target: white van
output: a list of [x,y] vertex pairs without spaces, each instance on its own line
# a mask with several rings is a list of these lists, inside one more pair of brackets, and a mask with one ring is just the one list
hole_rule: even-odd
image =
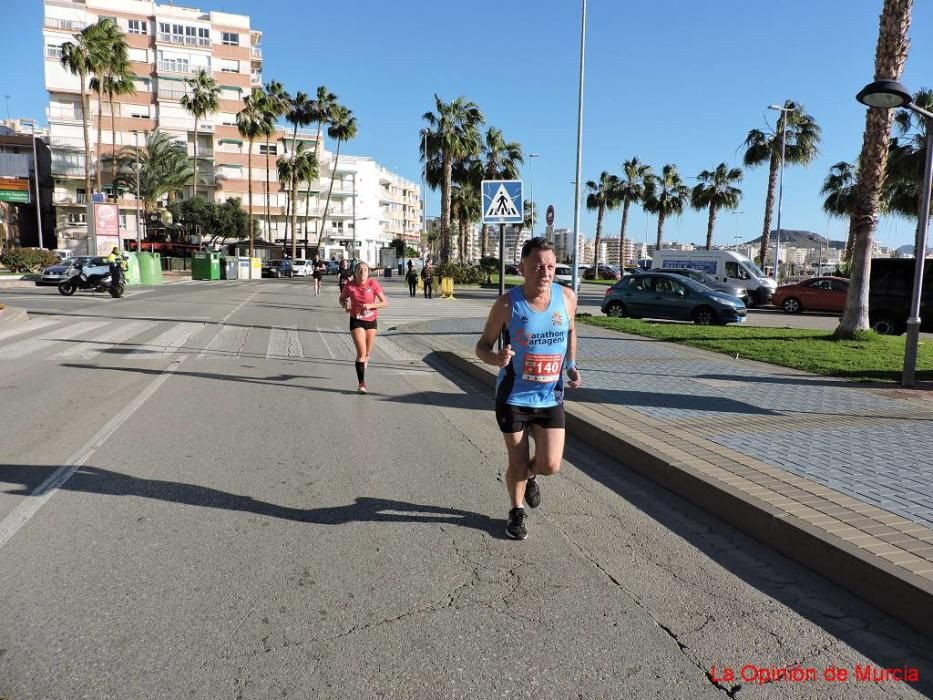
[[739,253],[725,250],[709,250],[680,251],[672,249],[663,249],[653,254],[651,271],[661,271],[665,268],[697,269],[712,275],[717,281],[738,287],[743,287],[748,291],[748,306],[762,305],[769,303],[776,289],[776,282],[767,276],[755,263]]

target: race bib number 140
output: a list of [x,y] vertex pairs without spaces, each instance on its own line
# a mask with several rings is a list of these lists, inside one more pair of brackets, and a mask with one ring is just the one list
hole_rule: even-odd
[[523,379],[528,381],[543,382],[556,382],[560,377],[561,368],[563,359],[562,354],[536,354],[530,353],[525,356],[522,374]]

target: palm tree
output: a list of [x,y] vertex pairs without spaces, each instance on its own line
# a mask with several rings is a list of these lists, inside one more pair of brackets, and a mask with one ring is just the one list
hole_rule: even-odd
[[771,222],[783,141],[785,163],[794,164],[808,164],[816,157],[821,136],[821,130],[811,115],[807,114],[801,104],[788,100],[784,104],[784,109],[774,130],[769,129],[765,131],[757,129],[750,130],[744,142],[746,150],[743,161],[745,166],[756,166],[769,162],[769,175],[760,250],[761,263],[763,267],[770,242]]
[[458,247],[460,263],[464,263],[467,245],[467,231],[474,222],[481,217],[482,212],[481,197],[474,183],[469,180],[461,183],[455,183],[452,188],[451,199],[453,212],[458,224]]
[[[297,182],[310,181],[316,178],[318,174],[318,165],[315,151],[306,149],[305,142],[299,142],[291,155],[280,157],[277,162],[278,170],[279,181]],[[296,256],[297,207],[297,195],[298,187],[289,190],[289,197],[291,201],[292,232],[291,243],[291,255],[294,260]]]
[[[310,122],[310,110],[311,102],[307,94],[302,91],[298,91],[294,98],[291,98],[284,114],[287,121],[293,124],[292,151],[297,150],[297,131],[300,126],[307,126]],[[288,226],[290,213],[291,195],[287,199],[287,210],[285,232],[285,238],[288,239]],[[286,185],[289,193],[297,187],[297,180],[289,179]],[[296,233],[292,231],[292,238]],[[293,178],[296,173],[292,172]],[[286,152],[288,147],[286,142]]]
[[192,182],[194,195],[197,195],[198,140],[198,129],[200,120],[210,114],[219,110],[219,98],[221,90],[217,83],[205,69],[201,68],[194,78],[184,80],[188,91],[180,100],[181,106],[194,116],[195,123],[194,128],[194,165]]
[[[290,96],[279,81],[271,81],[265,85],[264,106],[273,124],[286,113],[290,105]],[[270,231],[270,203],[271,189],[270,166],[270,137],[275,133],[272,131],[265,136],[266,155],[265,208],[266,230]]]
[[[103,79],[103,91],[108,97],[111,119],[111,142],[114,153],[116,150],[116,139],[114,105],[114,96],[135,94],[134,74],[129,68],[128,62],[120,65],[113,65]],[[111,183],[116,178],[115,159],[112,160]]]
[[644,205],[645,210],[658,216],[657,238],[655,250],[660,251],[662,242],[664,221],[671,214],[681,215],[690,198],[690,189],[682,180],[675,165],[666,163],[663,167],[660,175],[654,176],[647,182]]
[[74,41],[65,42],[62,46],[61,64],[71,73],[79,76],[80,84],[80,98],[85,160],[85,191],[89,202],[91,197],[90,154],[90,146],[88,128],[88,118],[89,102],[87,81],[89,77],[102,63],[103,46],[105,38],[102,34],[100,23],[95,23],[87,27],[77,34]]
[[[103,123],[102,114],[103,96],[109,83],[113,87],[114,74],[131,75],[128,64],[128,47],[124,34],[112,19],[102,18],[96,24],[95,42],[98,46],[98,50],[91,53],[91,71],[93,75],[89,82],[89,89],[96,93],[98,102],[97,125],[97,142],[98,156],[96,166],[96,190],[102,191],[102,135]],[[110,106],[112,111],[113,103],[111,95]]]
[[[894,118],[894,131],[898,136],[891,141],[883,198],[893,212],[909,218],[917,218],[920,204],[925,158],[925,152],[928,124],[926,119],[911,111],[905,110],[896,114]],[[929,112],[933,109],[933,90],[921,89],[914,94],[911,101],[916,105]]]
[[327,130],[328,136],[336,141],[335,155],[328,193],[321,219],[321,228],[318,239],[318,247],[321,243],[334,184],[334,177],[337,171],[341,143],[357,136],[357,122],[350,109],[341,105],[336,105],[333,110],[331,123]]
[[844,260],[848,261],[851,255],[853,238],[852,216],[854,212],[857,180],[857,172],[855,166],[845,161],[840,161],[832,166],[829,173],[825,179],[820,194],[826,197],[823,204],[823,210],[830,216],[849,219],[849,229],[844,256]]
[[598,181],[586,181],[586,188],[589,192],[586,198],[586,208],[590,211],[597,211],[596,237],[594,243],[594,266],[599,265],[599,248],[604,218],[607,209],[612,209],[618,204],[614,194],[619,184],[619,178],[603,170]]
[[723,162],[718,165],[714,171],[703,170],[698,176],[699,181],[691,193],[691,206],[697,210],[708,208],[709,212],[706,245],[706,250],[711,250],[717,213],[720,208],[734,209],[738,206],[743,192],[734,185],[742,181],[743,173],[739,168],[730,168]]
[[[322,85],[317,87],[315,98],[309,101],[307,108],[307,116],[311,123],[317,123],[317,128],[314,147],[316,156],[320,151],[321,132],[324,125],[331,124],[334,113],[334,108],[338,105],[337,96]],[[310,204],[310,198],[312,183],[309,179],[307,185],[305,205],[305,241],[308,237],[308,227]]]
[[623,163],[623,170],[613,197],[622,204],[622,219],[620,229],[620,269],[624,269],[625,261],[625,246],[629,209],[632,203],[642,203],[644,200],[646,183],[653,177],[651,166],[640,162],[637,156]]
[[[480,179],[496,180],[505,179],[517,179],[519,175],[519,166],[524,164],[521,145],[517,142],[506,142],[500,129],[490,126],[486,132],[483,142],[479,173]],[[481,242],[481,257],[485,257],[488,245],[488,225],[483,223]],[[479,191],[480,183],[476,181],[474,190]]]
[[[886,170],[893,113],[890,109],[868,108],[862,148],[859,158],[859,168],[855,207],[853,215],[854,225],[852,256],[850,262],[850,281],[845,309],[834,336],[838,338],[853,338],[859,331],[868,330],[868,297],[873,233],[880,208],[880,198]],[[899,80],[907,57],[909,45],[908,32],[911,16],[912,0],[885,0],[879,22],[879,35],[876,48],[874,80]]]
[[451,192],[454,162],[465,159],[481,151],[480,138],[478,128],[485,120],[477,105],[461,96],[449,103],[444,103],[435,93],[435,104],[437,113],[427,112],[422,116],[431,128],[426,134],[425,157],[426,164],[435,156],[440,162],[441,210],[441,262],[447,262],[450,252]]
[[[147,135],[145,147],[137,149],[134,145],[123,147],[113,156],[105,155],[105,160],[113,159],[116,172],[114,186],[120,185],[142,200],[146,212],[152,211],[163,198],[173,201],[176,193],[184,188],[191,180],[193,171],[186,147],[170,136],[157,129]],[[137,159],[139,163],[139,188],[137,191]]]
[[253,88],[252,93],[243,99],[244,107],[236,114],[236,120],[239,133],[248,140],[248,193],[249,201],[248,205],[249,219],[249,256],[254,258],[254,238],[253,199],[252,158],[254,141],[270,133],[274,133],[274,126],[264,105],[265,97],[263,91],[258,88]]

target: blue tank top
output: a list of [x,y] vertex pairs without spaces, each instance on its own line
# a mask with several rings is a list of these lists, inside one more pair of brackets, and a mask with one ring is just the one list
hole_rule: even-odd
[[504,330],[504,344],[510,344],[514,353],[509,365],[500,369],[497,381],[496,398],[498,402],[533,408],[544,408],[560,405],[563,401],[563,372],[570,326],[561,285],[552,284],[550,305],[543,311],[537,311],[531,308],[524,296],[522,286],[513,287],[508,293],[511,307],[511,317],[508,325]]

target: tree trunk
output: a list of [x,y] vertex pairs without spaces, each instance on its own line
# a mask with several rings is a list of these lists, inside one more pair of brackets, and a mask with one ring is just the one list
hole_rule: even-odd
[[[760,248],[760,265],[763,270],[766,265],[766,258],[770,244],[770,233],[774,204],[775,192],[777,185],[778,171],[780,159],[777,152],[772,152],[769,169],[768,187],[766,197],[764,218]],[[775,150],[779,149],[780,145],[779,143]]]
[[706,241],[706,250],[711,250],[713,239],[713,235],[717,214],[717,209],[714,204],[710,204],[709,210],[708,227]]
[[113,94],[109,93],[109,99],[111,111],[111,132],[112,140],[111,169],[111,184],[115,183],[116,175],[116,161],[115,157],[116,153],[115,132],[115,121],[113,109],[114,104],[113,99]]
[[86,74],[81,72],[80,77],[81,101],[82,121],[84,141],[85,159],[85,174],[86,196],[86,202],[90,204],[91,200],[90,155],[89,133],[87,119],[87,112],[89,108],[86,87]]
[[[270,167],[269,138],[267,134],[265,142],[267,148],[265,156],[266,175],[265,184],[265,200],[264,204],[265,208],[265,229],[268,236],[269,234],[271,240],[270,217],[270,184],[271,180],[270,175]],[[287,223],[286,226],[286,236],[285,240],[287,240]]]
[[307,250],[308,233],[310,202],[311,183],[309,179],[306,192],[304,231],[304,236],[303,238],[305,247]]
[[101,171],[102,159],[102,93],[99,89],[97,92],[98,101],[97,128],[97,157],[95,161],[96,187],[98,192],[102,192],[102,175]]
[[291,195],[292,203],[292,224],[291,229],[292,233],[291,238],[291,257],[294,261],[296,257],[296,242],[297,220],[297,207],[298,203],[297,196],[297,182],[295,187],[292,191]]
[[192,198],[197,197],[197,186],[198,180],[197,181],[198,160],[198,131],[199,119],[197,115],[195,115],[194,142],[193,153],[194,151],[193,178],[193,187]]
[[596,272],[594,279],[599,279],[598,273],[599,255],[599,247],[601,236],[603,221],[605,213],[605,205],[600,205],[598,209],[597,219],[596,234],[594,245],[594,269]]
[[[253,212],[253,192],[252,169],[252,152],[253,140],[251,137],[248,141],[249,152],[248,153],[248,196],[249,200],[248,207],[249,219],[248,223],[249,231],[249,257],[254,258],[254,235]],[[249,268],[252,272],[252,267]]]
[[481,257],[487,257],[488,243],[488,235],[489,231],[488,224],[482,224],[481,239]]
[[450,256],[451,195],[452,175],[452,160],[449,154],[445,151],[443,156],[442,187],[441,216],[441,243],[440,260],[442,264],[447,263]]
[[630,203],[628,199],[623,202],[623,208],[622,219],[620,229],[620,270],[624,271],[625,259],[625,241]]
[[851,260],[855,235],[855,221],[854,217],[850,217],[846,244],[843,261],[848,264]]
[[666,216],[663,208],[658,214],[657,236],[656,241],[656,245],[655,252],[661,250],[661,247],[663,235],[663,228]]
[[[853,245],[846,307],[834,334],[835,338],[853,338],[858,332],[869,329],[868,302],[873,232],[877,223],[880,196],[888,155],[893,109],[868,108],[861,152],[855,209],[850,225],[853,229]],[[875,80],[899,80],[908,54],[909,44],[907,36],[911,18],[912,0],[885,0],[879,23],[879,33],[875,62]]]
[[[335,158],[330,180],[330,184],[323,212],[322,211],[321,229],[318,240],[318,248],[320,248],[322,238],[326,221],[329,205],[334,184],[334,175],[336,174],[339,156],[341,141],[338,139],[335,154]],[[354,249],[354,256],[356,253]]]

